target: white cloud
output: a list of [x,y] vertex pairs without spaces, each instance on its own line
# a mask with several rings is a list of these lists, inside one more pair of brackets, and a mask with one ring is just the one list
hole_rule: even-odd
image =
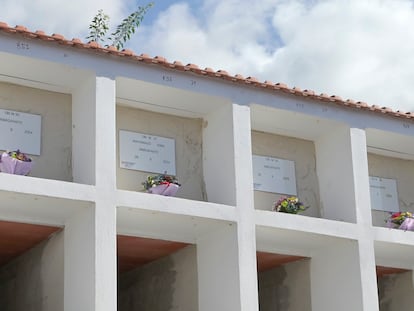
[[[409,89],[414,81],[414,10],[411,0],[350,0],[302,1],[298,0],[260,1],[234,1],[204,0],[204,6],[197,12],[190,11],[189,6],[183,3],[172,6],[160,15],[152,28],[143,28],[135,39],[133,47],[135,51],[164,56],[170,61],[179,60],[185,63],[195,63],[201,66],[227,70],[232,74],[240,73],[246,76],[254,76],[262,80],[269,80],[316,91],[339,95],[345,99],[350,98],[406,111],[414,111],[414,92]],[[196,18],[202,14],[203,18]]]
[[[216,70],[223,69],[234,75],[238,73],[247,76],[253,76],[263,81],[283,82],[289,85],[340,96],[405,111],[414,111],[414,93],[411,89],[414,79],[414,12],[412,0],[263,0],[259,1],[243,0],[197,0],[201,5],[196,9],[189,1],[178,1],[156,17],[152,24],[142,26],[129,45],[136,53],[147,53],[153,56],[160,55],[171,61],[178,60],[184,63],[194,63],[202,67],[211,67]],[[33,30],[40,29],[50,33],[60,33],[69,38],[76,37],[85,38],[91,19],[100,8],[110,15],[113,26],[129,13],[126,0],[74,0],[68,1],[46,0],[31,1],[27,0],[0,0],[2,11],[0,20],[13,25],[17,24],[24,25]]]
[[7,23],[11,26],[19,25],[23,25],[27,27],[31,30],[43,30],[48,34],[57,33],[61,34],[68,38],[79,37],[84,40],[88,32],[88,27],[92,19],[99,9],[103,9],[111,18],[116,25],[125,16],[123,0],[72,0],[68,1],[50,0],[0,0],[1,11],[0,20]]

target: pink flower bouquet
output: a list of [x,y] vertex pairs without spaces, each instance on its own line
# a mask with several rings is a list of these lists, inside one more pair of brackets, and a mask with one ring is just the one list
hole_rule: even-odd
[[7,152],[3,152],[0,159],[0,171],[6,173],[20,175],[28,175],[32,168],[32,160],[18,150],[17,151]]
[[161,174],[154,176],[148,176],[146,181],[143,184],[144,188],[148,193],[164,195],[165,196],[175,196],[180,186],[178,180],[173,176]]
[[404,230],[414,231],[414,221],[413,214],[410,212],[395,212],[397,213],[392,213],[386,222],[389,228],[396,228]]

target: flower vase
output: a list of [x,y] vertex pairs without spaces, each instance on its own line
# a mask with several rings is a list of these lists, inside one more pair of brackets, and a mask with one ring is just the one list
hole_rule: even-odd
[[4,152],[1,156],[0,163],[0,171],[6,173],[20,175],[25,175],[29,174],[32,168],[32,162],[25,162],[9,156],[8,153]]
[[403,222],[399,227],[399,229],[407,231],[414,231],[414,218],[406,218]]
[[149,193],[162,195],[167,196],[175,196],[179,188],[180,187],[176,184],[171,183],[167,184],[161,184],[154,187],[151,187],[148,191]]

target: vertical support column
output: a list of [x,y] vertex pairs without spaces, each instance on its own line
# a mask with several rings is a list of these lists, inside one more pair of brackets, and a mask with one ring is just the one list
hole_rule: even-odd
[[74,91],[72,95],[72,173],[74,182],[87,184],[91,185],[95,185],[95,134],[96,126],[95,122],[96,112],[96,77],[92,75],[79,82],[78,86]]
[[231,205],[236,206],[236,193],[234,157],[235,153],[233,139],[233,109],[232,105],[226,105],[214,111],[208,115],[204,122],[203,139],[203,172],[207,196],[209,202]]
[[234,158],[236,190],[236,202],[238,218],[238,231],[240,278],[240,289],[242,300],[241,310],[248,311],[253,311],[258,310],[258,284],[256,254],[256,237],[253,183],[252,152],[251,133],[250,107],[245,106],[233,105],[234,135],[234,141],[235,151]]
[[[205,275],[199,270],[200,310],[247,310],[251,311],[258,310],[258,303],[256,259],[256,249],[253,196],[250,115],[249,107],[233,104],[220,108],[208,116],[203,134],[204,175],[208,199],[209,201],[235,206],[238,218],[236,228],[231,231],[220,232],[223,236],[206,239],[197,244],[199,264],[199,269],[207,265],[211,275]],[[224,298],[228,290],[224,285],[221,270],[229,268],[218,261],[207,260],[200,254],[214,254],[216,247],[222,261],[225,257],[231,258],[231,265],[237,268],[228,271],[233,273],[227,277],[238,282],[229,284],[237,287],[232,296]],[[221,244],[229,240],[233,234],[236,248],[230,246],[230,241],[227,246]],[[218,304],[212,308],[209,300],[213,299]],[[213,275],[210,271],[216,271]]]
[[376,309],[364,309],[363,305],[361,280],[360,275],[360,267],[357,241],[347,241],[339,242],[339,241],[320,250],[312,256],[310,264],[311,282],[312,310],[325,311],[329,311],[333,310],[340,311],[347,311],[351,310],[355,311],[372,310]]
[[65,225],[64,240],[64,311],[71,311],[83,310],[87,311],[111,311],[116,310],[117,293],[116,288],[117,281],[116,276],[116,225],[115,208],[109,204],[97,203],[95,207],[89,207],[80,211],[69,219]]
[[73,177],[75,182],[83,183],[92,185],[103,181],[105,185],[111,183],[111,187],[115,187],[116,163],[116,136],[115,111],[116,107],[115,98],[115,81],[107,77],[102,77],[90,76],[80,83],[79,86],[72,95],[72,155]]
[[358,242],[359,252],[360,276],[361,280],[362,288],[363,310],[371,310],[375,311],[379,310],[378,293],[378,289],[376,272],[375,253],[373,240],[369,237],[367,238],[361,237]]
[[116,209],[115,202],[116,178],[115,161],[116,157],[115,128],[115,80],[105,77],[91,77],[85,80],[73,96],[73,173],[75,181],[90,184],[96,184],[96,198],[95,205],[82,210],[68,220],[65,226],[65,281],[65,287],[64,300],[65,310],[105,311],[116,310],[117,304],[116,234]]
[[223,310],[230,311],[241,311],[241,300],[239,286],[240,281],[239,276],[239,259],[237,233],[237,225],[228,226],[219,231],[212,232],[204,236],[197,241],[197,255],[199,311]]
[[96,143],[95,147],[96,155],[95,169],[96,183],[97,187],[101,188],[101,187],[105,188],[109,191],[114,191],[116,188],[116,107],[115,80],[105,77],[97,77],[96,80]]
[[315,145],[316,149],[317,168],[320,190],[320,194],[323,211],[323,217],[334,220],[338,220],[356,223],[357,222],[368,225],[372,224],[370,206],[370,199],[367,156],[365,134],[364,130],[343,126],[325,135],[316,141]]
[[116,310],[117,306],[117,277],[116,214],[116,202],[115,198],[116,190],[116,80],[106,77],[96,77],[96,140],[95,151],[96,149],[95,168],[96,188],[98,196],[95,207],[96,211],[95,219],[96,223],[96,251],[97,257],[95,262],[96,278],[96,311],[101,310],[105,311]]

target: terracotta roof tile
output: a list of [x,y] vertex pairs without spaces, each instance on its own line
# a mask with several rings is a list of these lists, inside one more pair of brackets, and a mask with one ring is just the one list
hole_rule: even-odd
[[150,64],[165,66],[176,70],[193,72],[197,74],[204,75],[219,79],[223,79],[237,83],[247,84],[256,87],[271,89],[277,92],[283,92],[294,95],[305,96],[312,100],[325,101],[331,102],[345,107],[355,108],[407,119],[414,119],[414,113],[395,111],[387,107],[380,107],[376,105],[369,106],[366,102],[356,102],[350,99],[344,100],[340,97],[336,95],[330,95],[323,93],[318,95],[312,90],[302,90],[297,87],[291,88],[283,83],[278,83],[274,84],[270,81],[261,82],[257,79],[253,77],[244,78],[240,73],[233,76],[224,70],[215,71],[208,67],[202,70],[196,64],[188,64],[184,66],[181,62],[176,61],[172,62],[168,62],[166,58],[159,56],[152,57],[146,54],[137,55],[131,50],[127,50],[118,51],[114,46],[104,47],[95,42],[89,42],[85,43],[78,39],[67,40],[64,36],[59,34],[47,35],[42,31],[31,32],[26,27],[19,25],[13,28],[6,23],[0,21],[0,32],[15,33],[27,37],[56,43],[70,46],[81,49],[87,49],[106,54],[112,54],[121,57],[128,57],[134,60]]

